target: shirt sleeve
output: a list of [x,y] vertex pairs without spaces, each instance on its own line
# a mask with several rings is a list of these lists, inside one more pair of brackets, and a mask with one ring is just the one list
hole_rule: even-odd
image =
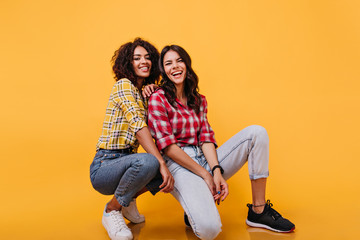
[[122,79],[117,82],[113,88],[112,94],[114,103],[117,106],[122,110],[124,114],[126,119],[129,123],[130,128],[134,131],[134,133],[147,126],[145,120],[145,116],[141,113],[141,108],[135,98],[136,93],[134,88],[133,90],[133,86],[130,81],[131,80],[126,79]]
[[200,145],[201,145],[206,142],[209,142],[214,143],[215,147],[217,147],[217,144],[215,140],[214,133],[208,121],[207,116],[207,102],[205,97],[203,95],[202,97],[202,101],[200,109],[200,116],[201,124],[199,137],[199,141]]
[[160,95],[157,91],[151,95],[151,96],[148,102],[148,123],[150,131],[152,135],[155,139],[157,147],[160,151],[164,149],[168,146],[174,143],[178,143],[173,133],[165,103],[166,99],[165,95]]

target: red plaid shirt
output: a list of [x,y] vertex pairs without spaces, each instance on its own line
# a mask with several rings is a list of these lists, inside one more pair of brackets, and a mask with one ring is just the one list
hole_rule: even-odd
[[193,145],[197,146],[201,145],[205,142],[213,142],[217,147],[214,135],[214,133],[208,122],[207,115],[207,102],[205,96],[201,95],[202,101],[199,114],[189,107],[185,106],[177,99],[175,103],[177,108],[175,108],[168,102],[163,89],[159,88],[156,92],[151,95],[148,104],[148,125],[152,135],[155,139],[157,147],[160,151],[164,149],[168,146],[174,143],[180,147],[184,146]]

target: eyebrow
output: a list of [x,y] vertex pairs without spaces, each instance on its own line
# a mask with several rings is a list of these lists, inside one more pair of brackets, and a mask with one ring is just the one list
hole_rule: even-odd
[[[141,56],[141,54],[135,54],[132,56]],[[150,54],[146,54],[143,56],[150,56]]]
[[[168,62],[172,62],[173,60],[172,59],[170,60],[166,60],[165,63]],[[176,61],[178,61],[178,60],[183,58],[180,57],[174,60]]]

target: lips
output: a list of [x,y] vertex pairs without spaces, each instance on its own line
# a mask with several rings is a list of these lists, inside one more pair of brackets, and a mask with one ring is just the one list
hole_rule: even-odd
[[144,67],[140,67],[140,70],[143,72],[148,72],[149,71],[149,67],[147,66],[142,66]]
[[173,72],[171,75],[174,77],[178,77],[182,75],[181,74],[184,72],[180,71],[175,71],[177,72]]

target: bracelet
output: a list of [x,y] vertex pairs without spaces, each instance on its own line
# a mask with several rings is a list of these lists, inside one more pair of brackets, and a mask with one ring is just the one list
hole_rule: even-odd
[[224,172],[223,168],[219,165],[215,165],[212,169],[212,171],[211,169],[213,176],[214,174],[214,170],[217,168],[219,168],[222,175]]

